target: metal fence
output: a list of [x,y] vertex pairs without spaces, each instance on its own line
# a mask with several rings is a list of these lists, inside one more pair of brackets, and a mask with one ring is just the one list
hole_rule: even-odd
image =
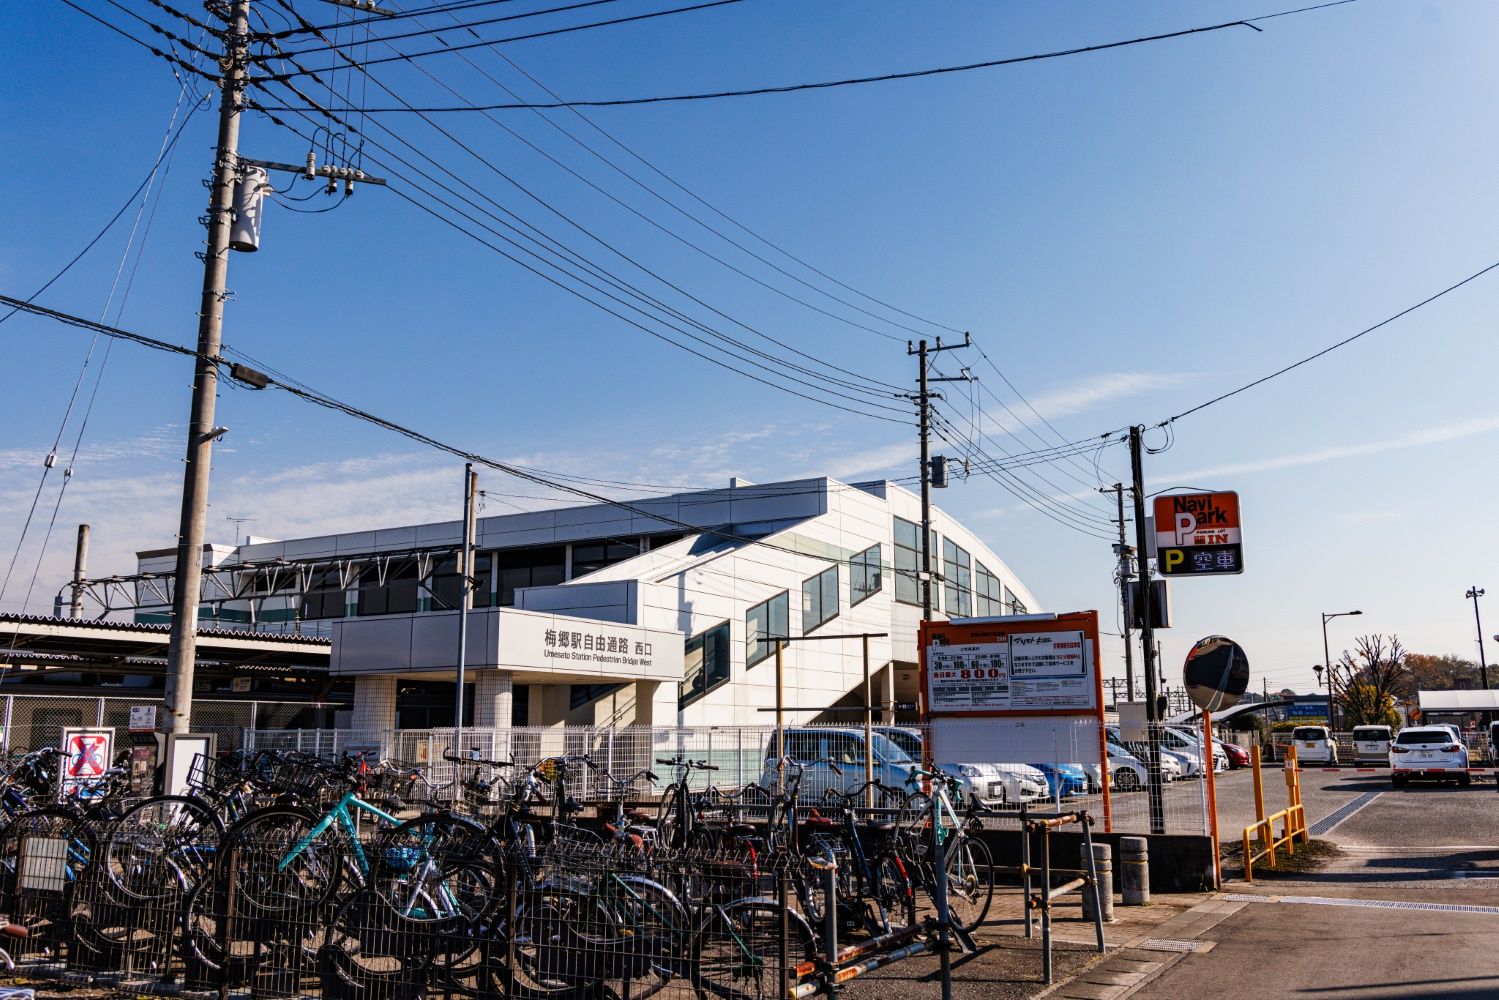
[[[160,717],[165,705],[157,691],[133,696],[90,696],[13,694],[0,696],[0,751],[31,750],[46,746],[59,747],[63,728],[78,727],[113,727],[119,735],[128,731],[130,710],[138,706],[153,706]],[[218,734],[220,747],[235,748],[241,745],[244,733],[259,728],[314,727],[327,721],[326,716],[340,705],[264,700],[194,699],[194,732]]]
[[[1461,736],[1469,752],[1470,766],[1494,766],[1499,763],[1494,758],[1485,734],[1481,731],[1464,731]],[[1351,731],[1332,733],[1336,745],[1339,765],[1349,765],[1358,763]],[[1284,760],[1286,749],[1292,741],[1292,732],[1271,733],[1272,760]],[[1377,766],[1388,765],[1388,756],[1376,762],[1367,762]]]
[[[660,782],[637,781],[635,798],[653,801],[678,775],[657,760],[679,757],[708,762],[717,770],[691,771],[686,777],[692,788],[739,789],[754,783],[774,783],[777,729],[769,724],[756,726],[616,727],[587,726],[464,728],[457,754],[504,760],[527,766],[549,757],[584,753],[616,776],[654,770]],[[1116,758],[1106,765],[1080,765],[1074,762],[1088,758],[1083,745],[1099,746],[1098,724],[1084,719],[1063,739],[1024,755],[997,744],[963,762],[944,766],[961,781],[963,798],[975,795],[995,814],[990,825],[1015,827],[1014,814],[1020,804],[1087,809],[1112,832],[1151,832],[1150,777],[1141,747],[1136,758]],[[425,768],[429,780],[442,787],[454,781],[454,729],[403,730],[255,730],[244,733],[244,749],[294,750],[329,757],[349,751],[373,751],[382,757]],[[866,781],[863,727],[840,725],[786,727],[786,754],[806,762],[830,757],[837,766],[809,765],[803,776],[803,802],[818,802],[830,787],[849,792]],[[1166,832],[1202,834],[1210,829],[1201,773],[1186,773],[1170,752],[1161,754],[1161,815]],[[928,731],[921,725],[873,728],[875,755],[868,765],[869,777],[903,786],[910,767],[919,762]],[[582,801],[607,799],[610,793],[598,773],[579,773],[573,793]],[[1106,811],[1102,791],[1106,781],[1111,791]]]

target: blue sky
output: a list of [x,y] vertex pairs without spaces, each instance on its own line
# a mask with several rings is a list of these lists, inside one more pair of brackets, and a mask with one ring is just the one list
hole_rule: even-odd
[[[700,320],[750,342],[758,331],[861,376],[904,386],[915,376],[900,324],[937,332],[815,275],[711,212],[717,209],[852,288],[972,335],[1015,386],[1068,440],[1169,416],[1366,327],[1497,260],[1493,39],[1499,11],[1490,3],[1365,1],[1234,29],[1085,56],[920,80],[780,96],[588,111],[618,146],[569,112],[499,111],[499,121],[651,220],[643,221],[477,114],[440,119],[472,154],[407,115],[380,119],[497,204]],[[913,429],[801,400],[710,365],[598,311],[411,207],[394,192],[365,187],[334,211],[310,215],[270,206],[260,253],[232,258],[225,343],[346,400],[493,457],[599,478],[694,486],[827,473],[846,479],[912,475]],[[1494,562],[1496,273],[1305,368],[1177,423],[1170,449],[1146,459],[1147,487],[1238,488],[1243,499],[1248,573],[1173,585],[1174,628],[1162,635],[1169,681],[1197,637],[1227,633],[1246,646],[1258,681],[1309,688],[1321,650],[1318,612],[1362,608],[1363,618],[1333,623],[1334,649],[1360,631],[1396,633],[1414,650],[1476,655],[1468,585],[1485,585]],[[503,46],[512,62],[567,98],[634,96],[832,79],[1068,48],[1275,12],[1274,3],[746,3]],[[90,239],[150,168],[180,93],[172,73],[151,55],[53,0],[0,11],[1,291],[26,297]],[[231,515],[255,518],[248,531],[283,537],[456,514],[462,473],[456,461],[284,396],[225,387],[218,418],[232,430],[215,453],[210,530],[229,539]],[[74,524],[94,523],[93,573],[131,570],[134,550],[172,545],[190,372],[180,360],[119,344],[110,351],[46,556],[37,558],[61,477],[53,473],[2,604],[16,608],[35,569],[32,609],[45,610],[66,576]],[[191,120],[130,245],[142,253],[119,324],[183,344],[193,341],[213,111]],[[0,450],[0,556],[8,563],[89,344],[81,333],[20,315],[0,327],[0,360],[10,397]],[[1043,518],[994,481],[977,475],[938,498],[983,533],[1050,609],[1114,608],[1109,543]],[[103,316],[136,206],[41,302],[71,313]],[[1125,451],[1022,473],[1041,494],[1061,496],[1128,475]],[[245,155],[297,163],[309,142],[253,114],[241,132]],[[491,81],[451,54],[421,65],[475,103],[508,99]],[[814,286],[798,284],[728,245],[610,166],[606,159]],[[456,100],[411,66],[384,65],[372,75],[418,105]],[[484,474],[494,512],[543,504],[544,491]],[[469,53],[483,71],[531,99],[542,94],[493,50]],[[1031,415],[974,351],[943,358],[948,374],[965,362],[1021,416]],[[61,439],[65,465],[106,349],[99,345]],[[994,432],[991,454],[1058,440],[1039,425]],[[837,320],[747,280],[656,228],[665,227]],[[960,385],[943,406],[960,428],[974,412]],[[625,256],[708,304],[712,313],[633,267]],[[329,24],[334,7],[295,0],[309,18]],[[1109,497],[1065,506],[1107,519]],[[622,147],[658,167],[713,210],[651,172]],[[621,0],[621,14],[667,6]],[[106,314],[114,322],[131,265]],[[393,103],[371,83],[370,105]]]

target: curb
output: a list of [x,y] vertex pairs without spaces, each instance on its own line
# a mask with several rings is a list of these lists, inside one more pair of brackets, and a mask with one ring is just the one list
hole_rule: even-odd
[[1143,931],[1119,945],[1114,953],[1074,975],[1051,985],[1033,996],[1035,1000],[1054,997],[1058,1000],[1125,1000],[1155,981],[1190,955],[1205,953],[1213,949],[1216,942],[1198,940],[1199,936],[1248,904],[1227,898],[1223,892],[1215,892],[1201,903],[1185,910],[1161,924]]

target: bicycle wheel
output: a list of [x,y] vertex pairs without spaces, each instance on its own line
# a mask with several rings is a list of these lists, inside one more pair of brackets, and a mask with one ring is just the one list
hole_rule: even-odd
[[450,814],[440,813],[414,818],[379,834],[370,845],[371,887],[404,919],[441,922],[443,933],[464,934],[499,903],[503,851],[485,827],[474,820]]
[[679,841],[682,835],[678,798],[688,794],[685,785],[673,784],[667,788],[659,805],[656,827],[658,845],[673,848],[683,846]]
[[610,971],[610,955],[612,950],[626,946],[618,921],[599,896],[577,887],[548,883],[527,890],[517,910],[511,931],[514,968],[510,970],[516,996],[534,1000],[555,1000],[592,995]]
[[887,931],[902,926],[911,926],[915,921],[914,887],[906,866],[895,852],[882,854],[873,864],[875,883],[872,893],[884,917],[885,925],[882,929]]
[[317,907],[329,901],[337,890],[344,860],[344,850],[336,835],[329,831],[309,840],[312,831],[322,820],[310,812],[296,807],[273,807],[249,815],[224,834],[218,868],[222,878],[231,868],[238,896],[249,913],[256,915],[280,914]]
[[932,800],[926,793],[917,791],[908,795],[902,805],[896,822],[900,831],[908,836],[922,833],[930,829],[932,809]]
[[789,932],[786,949],[787,962],[793,967],[815,957],[815,940],[810,928],[797,913],[785,911],[770,901],[746,899],[712,907],[694,939],[692,951],[691,979],[698,996],[704,1000],[778,1000],[786,995],[787,975],[780,962],[783,919]]
[[983,842],[973,838],[963,837],[949,858],[946,868],[946,876],[949,914],[954,924],[969,932],[977,928],[986,916],[991,904],[994,891],[990,851]]
[[208,807],[199,801],[185,796],[161,796],[142,801],[126,810],[110,830],[103,851],[105,869],[112,886],[127,898],[138,900],[159,900],[178,892],[181,885],[196,885],[212,870],[223,831],[218,819]]
[[427,965],[434,940],[425,927],[419,928],[395,914],[377,894],[363,890],[354,894],[338,908],[320,938],[317,953],[318,974],[323,997],[358,997],[370,1000],[400,1000],[422,996],[427,974]]
[[686,909],[674,893],[660,883],[641,875],[621,874],[607,876],[606,891],[609,906],[619,919],[622,938],[627,942],[611,970],[611,992],[616,996],[642,1000],[660,991],[681,973],[688,939],[689,917]]

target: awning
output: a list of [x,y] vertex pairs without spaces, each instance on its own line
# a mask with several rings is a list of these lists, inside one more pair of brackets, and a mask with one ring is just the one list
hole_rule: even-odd
[[1422,691],[1418,692],[1419,707],[1422,714],[1438,713],[1499,712],[1499,690],[1454,690]]

